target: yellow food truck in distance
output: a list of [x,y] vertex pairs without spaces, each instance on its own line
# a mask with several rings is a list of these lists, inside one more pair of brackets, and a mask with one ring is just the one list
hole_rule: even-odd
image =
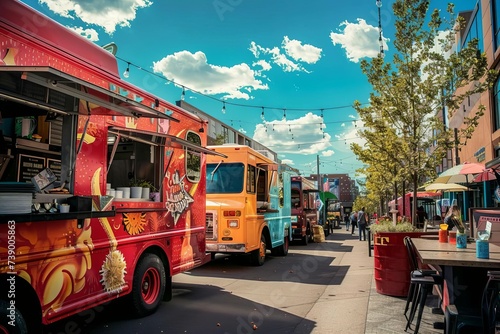
[[230,254],[243,253],[250,254],[251,263],[259,266],[264,264],[266,253],[269,249],[272,255],[286,256],[291,238],[291,174],[285,167],[261,153],[247,146],[234,144],[207,147],[228,157],[226,158],[215,158],[207,156],[206,179],[206,251],[211,253],[213,259],[216,253]]

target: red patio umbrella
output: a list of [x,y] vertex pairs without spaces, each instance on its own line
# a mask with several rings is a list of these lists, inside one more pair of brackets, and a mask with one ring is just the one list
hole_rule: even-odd
[[494,173],[491,169],[485,169],[480,173],[475,175],[472,181],[477,183],[480,182],[484,182],[489,181],[496,180],[496,177]]

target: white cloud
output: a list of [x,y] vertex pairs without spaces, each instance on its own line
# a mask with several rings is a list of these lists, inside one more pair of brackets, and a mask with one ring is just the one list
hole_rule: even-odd
[[[378,27],[372,26],[366,23],[366,21],[358,18],[356,23],[350,23],[346,21],[339,25],[344,29],[339,29],[339,33],[330,32],[330,37],[334,45],[340,44],[343,49],[345,49],[347,57],[350,61],[357,63],[362,57],[377,57],[380,51],[379,38],[379,32]],[[387,42],[390,40],[382,36],[383,40],[384,50],[388,50]]]
[[331,137],[328,133],[324,133],[320,128],[320,124],[323,124],[323,129],[326,128],[321,117],[310,112],[305,115],[297,119],[284,119],[280,120],[266,121],[262,124],[257,124],[254,132],[253,139],[261,143],[276,152],[281,153],[308,154],[317,154],[331,146],[330,141]]
[[262,47],[253,41],[251,43],[249,49],[256,58],[265,57],[269,57],[269,61],[277,65],[286,72],[300,72],[311,73],[300,63],[314,64],[320,60],[322,53],[322,49],[316,47],[309,44],[302,44],[302,42],[297,40],[291,40],[285,35],[280,47],[275,46],[271,48]]
[[317,62],[321,57],[322,49],[308,44],[303,44],[297,40],[290,40],[286,35],[283,40],[282,45],[288,55],[297,61],[301,61],[305,62],[309,64],[313,64]]
[[173,80],[176,84],[185,86],[204,94],[225,94],[222,99],[232,99],[239,98],[247,100],[251,98],[248,93],[258,89],[263,90],[267,90],[268,86],[256,78],[256,72],[250,68],[247,64],[243,63],[229,67],[218,66],[209,64],[205,54],[199,51],[194,54],[188,51],[181,51],[165,57],[157,62],[153,62],[153,69],[155,73],[160,73],[170,80]]
[[334,155],[336,153],[332,150],[329,150],[321,152],[321,155],[324,157],[329,157]]
[[50,10],[64,17],[73,19],[78,16],[84,23],[100,26],[109,34],[113,34],[117,26],[122,27],[130,27],[130,22],[136,18],[136,11],[141,8],[149,7],[153,3],[149,0],[111,0],[107,1],[97,0],[39,0],[40,3],[47,5]]
[[285,164],[289,166],[293,166],[294,165],[294,161],[291,159],[281,159],[282,164]]
[[74,31],[80,35],[86,38],[91,41],[95,42],[99,40],[98,33],[93,29],[87,29],[80,27],[67,27],[70,29]]

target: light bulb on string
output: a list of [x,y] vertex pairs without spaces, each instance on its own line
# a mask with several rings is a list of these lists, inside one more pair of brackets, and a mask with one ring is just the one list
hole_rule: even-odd
[[183,85],[182,87],[181,100],[184,101],[185,99],[185,88]]
[[127,67],[125,71],[123,73],[123,77],[125,78],[129,78],[130,67],[130,63],[128,61],[127,63]]
[[381,13],[382,1],[380,0],[376,0],[376,5],[378,8],[378,21],[379,39],[379,44],[380,48],[379,55],[380,58],[384,58],[385,57],[383,44],[382,33],[381,17]]
[[226,112],[226,107],[225,102],[223,102],[223,106],[221,111],[224,115]]
[[262,108],[261,117],[262,121],[265,121],[264,108],[263,106]]
[[286,109],[283,109],[283,120],[286,120]]

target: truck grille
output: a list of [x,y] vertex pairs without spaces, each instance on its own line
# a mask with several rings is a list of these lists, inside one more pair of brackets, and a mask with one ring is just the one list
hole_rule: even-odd
[[215,230],[216,232],[216,215],[212,212],[207,212],[206,215],[206,239],[209,240],[215,240],[217,237]]

